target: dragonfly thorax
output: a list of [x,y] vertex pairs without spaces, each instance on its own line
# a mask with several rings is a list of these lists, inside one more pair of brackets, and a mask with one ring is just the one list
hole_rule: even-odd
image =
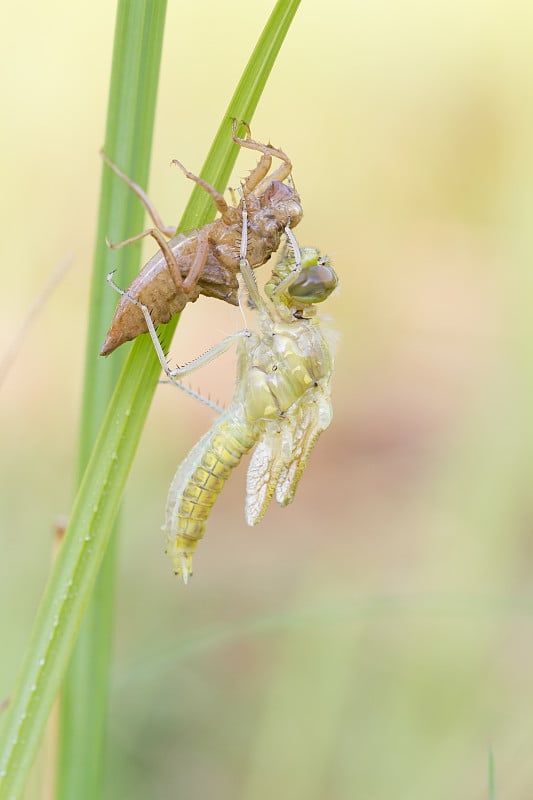
[[295,403],[299,402],[308,390],[313,389],[323,378],[329,378],[331,371],[331,360],[326,343],[318,327],[312,322],[302,322],[298,327],[285,323],[278,323],[273,326],[272,333],[263,337],[258,341],[244,343],[248,350],[248,366],[243,376],[242,393],[245,415],[250,422],[275,418],[285,415]]

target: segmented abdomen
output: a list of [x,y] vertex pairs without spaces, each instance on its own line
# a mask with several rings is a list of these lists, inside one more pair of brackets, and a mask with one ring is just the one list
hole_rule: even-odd
[[182,576],[185,582],[192,573],[192,555],[199,539],[203,536],[207,519],[214,504],[232,470],[238,465],[243,455],[255,444],[256,438],[250,426],[237,418],[234,406],[230,408],[200,440],[180,466],[172,482],[168,497],[164,529],[167,533],[167,553],[173,563],[175,573]]

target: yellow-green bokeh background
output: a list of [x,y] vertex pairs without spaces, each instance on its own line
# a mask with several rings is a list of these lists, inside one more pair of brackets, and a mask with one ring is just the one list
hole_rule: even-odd
[[[254,135],[288,151],[306,212],[297,237],[332,256],[343,285],[326,309],[339,336],[334,388],[335,422],[319,443],[292,508],[272,508],[258,529],[247,529],[243,521],[244,467],[234,475],[221,496],[195,560],[196,575],[187,590],[172,576],[159,530],[168,485],[176,465],[213,419],[209,411],[165,386],[159,388],[126,492],[121,543],[106,798],[191,797],[310,800],[487,798],[489,747],[494,751],[499,798],[526,800],[533,795],[532,548],[533,228],[532,6],[516,1],[409,0],[327,4],[303,1],[253,122]],[[2,280],[0,323],[2,355],[47,277],[69,252],[75,264],[36,319],[0,389],[2,451],[0,525],[0,697],[9,694],[48,572],[53,521],[71,505],[91,265],[114,22],[113,3],[10,5],[0,32]],[[265,0],[184,4],[169,2],[149,191],[166,219],[177,222],[191,186],[168,163],[173,156],[198,171],[239,75],[273,5]],[[184,313],[172,352],[183,363],[241,324],[236,310],[203,299]],[[193,381],[205,392],[226,400],[231,392],[231,357]],[[232,185],[253,165],[253,154],[241,154]],[[39,797],[36,777],[28,797]],[[176,82],[186,65],[186,85]]]

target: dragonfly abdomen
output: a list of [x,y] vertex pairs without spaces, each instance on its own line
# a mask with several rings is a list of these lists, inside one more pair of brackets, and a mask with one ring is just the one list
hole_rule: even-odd
[[175,573],[182,576],[186,583],[192,572],[192,557],[198,541],[204,534],[206,522],[213,506],[226,481],[243,456],[255,443],[256,439],[249,425],[236,418],[235,410],[232,406],[200,440],[179,468],[171,485],[167,503],[166,521],[164,527],[168,535],[167,553],[173,563]]

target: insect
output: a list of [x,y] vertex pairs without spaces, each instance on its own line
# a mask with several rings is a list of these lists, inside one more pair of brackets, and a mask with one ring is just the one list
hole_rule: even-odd
[[240,303],[247,299],[258,311],[259,333],[245,329],[227,337],[190,364],[171,370],[168,365],[147,307],[114,284],[110,275],[108,279],[126,301],[136,305],[142,313],[164,371],[173,382],[220,355],[237,341],[237,377],[232,403],[194,447],[179,467],[170,487],[166,510],[167,553],[175,571],[186,583],[192,572],[192,557],[198,542],[203,536],[209,514],[228,477],[246,452],[256,446],[248,469],[245,519],[250,526],[261,520],[273,495],[282,507],[292,502],[299,481],[318,437],[330,424],[332,417],[330,390],[333,358],[317,319],[315,304],[326,299],[337,285],[338,278],[327,257],[322,257],[316,248],[305,248],[300,251],[290,228],[286,226],[287,246],[266,287],[267,300],[260,295],[253,271],[247,259],[246,209],[243,205],[243,223],[240,259]]
[[[119,169],[103,152],[104,162],[137,194],[150,216],[155,226],[122,242],[108,245],[113,248],[119,248],[151,235],[161,248],[146,264],[119,302],[100,355],[108,355],[120,345],[147,331],[146,321],[139,306],[127,298],[134,298],[148,307],[155,325],[167,322],[173,315],[182,311],[187,303],[196,301],[200,293],[238,305],[239,246],[241,234],[242,204],[229,205],[218,191],[202,179],[188,171],[176,159],[172,162],[181,168],[187,177],[198,184],[211,196],[221,216],[200,228],[176,236],[176,228],[165,225],[145,192]],[[232,139],[238,146],[261,152],[261,158],[242,186],[242,196],[248,212],[248,262],[254,268],[264,264],[278,250],[284,228],[296,226],[304,213],[295,187],[284,182],[291,175],[292,165],[287,155],[280,149],[254,141],[247,127],[247,138],[236,137],[237,124],[234,120]],[[273,157],[281,160],[281,164],[269,175]]]

